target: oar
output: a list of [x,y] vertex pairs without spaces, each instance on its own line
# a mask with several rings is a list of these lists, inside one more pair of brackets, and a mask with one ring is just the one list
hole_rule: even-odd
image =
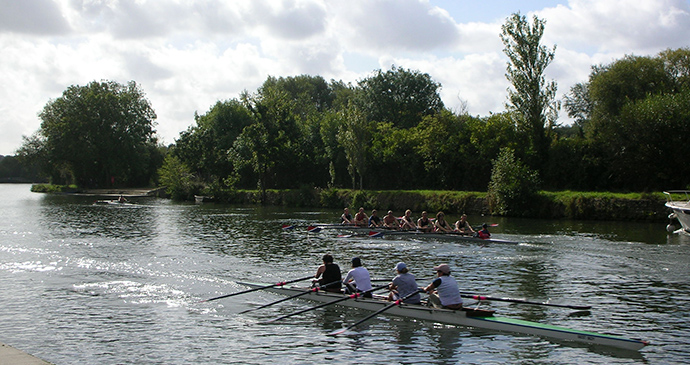
[[[494,223],[492,224],[487,224],[487,227],[496,227],[500,225],[498,223]],[[477,225],[472,227],[474,230],[478,230],[482,228],[482,225]]]
[[347,227],[352,225],[342,224],[317,224],[303,225],[299,225],[283,224],[282,227],[283,230],[291,230],[297,228],[305,228],[309,229],[314,227],[325,228],[330,228]]
[[366,293],[372,292],[377,290],[382,289],[388,286],[388,284],[373,288],[364,292],[351,294],[342,298],[332,301],[328,302],[312,307],[285,315],[266,321],[261,323],[270,323],[290,317],[310,311],[324,307],[344,301],[350,299],[361,297]]
[[543,302],[536,302],[519,299],[507,298],[502,298],[483,296],[465,293],[461,292],[461,297],[468,298],[478,300],[500,301],[516,303],[547,306],[556,307],[566,308],[578,310],[588,310],[592,308],[591,306],[568,305],[562,304],[555,304]]
[[312,288],[304,292],[297,294],[266,304],[260,306],[256,308],[249,309],[238,313],[242,314],[257,310],[271,306],[288,300],[312,293],[317,292],[326,288],[332,285],[340,282],[339,280],[334,282],[322,285],[318,287]]
[[345,332],[355,327],[373,317],[395,306],[403,303],[403,301],[414,295],[419,293],[421,291],[419,290],[410,293],[404,297],[400,299],[396,300],[377,311],[373,313],[351,325],[343,329],[334,331],[328,334],[330,336],[336,336]]
[[200,301],[200,303],[212,301],[233,296],[270,288],[276,286],[283,286],[287,284],[301,281],[313,278],[313,276],[308,276],[306,277],[292,280],[264,286],[254,288],[239,292],[224,295],[204,300]]

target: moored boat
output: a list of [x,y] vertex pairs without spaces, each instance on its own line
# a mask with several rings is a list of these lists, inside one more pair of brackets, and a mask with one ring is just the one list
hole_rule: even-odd
[[[667,225],[667,230],[676,233],[681,233],[690,234],[690,191],[686,190],[670,190],[662,192],[668,197],[665,206],[668,207],[672,211],[669,217],[672,221],[675,219],[680,223],[681,227],[678,229],[672,224]],[[680,196],[684,196],[684,199],[678,199],[674,200],[674,194],[676,197]]]
[[[492,312],[483,311],[476,316],[475,310],[458,310],[442,309],[420,305],[401,304],[392,307],[386,311],[387,314],[439,323],[504,332],[509,332],[539,336],[556,340],[615,347],[628,350],[637,351],[646,346],[647,342],[618,336],[573,329],[517,319],[506,318],[494,316]],[[359,298],[340,301],[337,305],[374,311],[378,311],[392,303],[376,296],[371,299]],[[294,286],[275,286],[267,288],[267,283],[239,283],[252,288],[262,288],[267,291],[290,296],[311,290],[309,288]],[[308,294],[301,296],[301,298],[325,303],[344,298],[347,295],[320,291],[312,291]]]

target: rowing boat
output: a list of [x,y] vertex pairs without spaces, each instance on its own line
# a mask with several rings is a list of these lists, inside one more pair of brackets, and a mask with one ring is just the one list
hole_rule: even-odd
[[[343,230],[365,230],[369,232],[364,235],[371,238],[378,238],[390,236],[398,238],[431,239],[442,239],[480,243],[492,243],[517,244],[520,242],[497,238],[481,238],[463,234],[458,232],[433,232],[411,231],[399,231],[384,229],[356,228],[357,229],[347,228],[343,228]],[[361,234],[354,233],[352,234],[339,234],[338,237],[343,238],[347,238],[357,236],[361,236]],[[319,231],[312,230],[310,232],[317,232]]]
[[[492,311],[459,310],[441,309],[420,305],[402,304],[390,308],[386,313],[397,316],[460,326],[478,328],[495,331],[525,334],[539,336],[550,339],[596,345],[609,346],[629,350],[638,351],[649,343],[644,341],[612,335],[572,329],[529,321],[494,316]],[[379,310],[391,303],[376,295],[373,299],[359,298],[341,301],[337,305],[375,311]],[[289,296],[308,291],[310,288],[295,286],[274,286],[266,289],[267,284],[242,282],[241,284],[253,288],[263,288],[267,291]],[[311,291],[311,293],[301,296],[301,298],[322,302],[329,302],[347,297],[346,295],[321,291]]]
[[497,243],[518,244],[518,242],[497,238],[480,238],[456,232],[432,232],[410,231],[403,231],[381,230],[376,230],[370,231],[376,233],[368,235],[372,237],[392,236],[404,238],[419,238],[446,239],[480,243]]
[[[398,238],[433,239],[444,239],[480,243],[491,243],[518,244],[519,242],[498,238],[481,238],[456,232],[441,232],[401,231],[391,229],[354,226],[337,224],[314,224],[306,226],[307,233],[318,233],[325,229],[331,229],[343,231],[352,233],[339,234],[338,238],[347,238],[359,236],[366,236],[372,238],[377,238],[389,236],[393,236]],[[299,227],[294,225],[283,225],[282,229],[288,231]],[[362,231],[364,233],[357,233]]]

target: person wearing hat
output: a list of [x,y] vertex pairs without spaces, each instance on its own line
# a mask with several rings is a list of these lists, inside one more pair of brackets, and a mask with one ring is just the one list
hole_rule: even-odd
[[[393,301],[407,297],[403,302],[407,304],[420,304],[421,300],[419,293],[419,288],[416,282],[414,275],[410,274],[405,262],[399,262],[394,269],[398,274],[389,285],[390,292],[389,295],[388,300]],[[417,294],[408,297],[406,296],[416,292]]]
[[324,290],[328,292],[341,293],[341,271],[338,265],[334,263],[333,257],[329,254],[325,254],[322,258],[323,263],[317,270],[315,276],[314,283],[324,287],[325,284]]
[[462,309],[462,305],[463,301],[460,295],[459,289],[456,280],[450,276],[451,271],[449,265],[445,264],[441,264],[433,268],[437,272],[438,278],[426,287],[424,289],[429,295],[429,302],[435,307],[439,307],[447,309]]
[[368,270],[362,266],[361,258],[356,257],[351,260],[352,265],[352,269],[348,271],[343,283],[346,287],[348,293],[363,292],[367,292],[362,296],[369,298],[373,297],[371,291],[372,287],[370,277]]

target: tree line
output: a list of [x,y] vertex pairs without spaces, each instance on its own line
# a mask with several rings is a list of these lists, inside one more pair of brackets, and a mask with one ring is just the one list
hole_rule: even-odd
[[[386,71],[379,70],[353,84],[312,75],[269,77],[258,90],[216,102],[206,113],[194,115],[194,122],[171,146],[160,146],[155,137],[155,112],[136,82],[122,85],[109,81],[69,87],[62,96],[48,103],[41,114],[41,129],[25,140],[16,157],[24,163],[36,166],[54,183],[74,183],[84,186],[163,184],[174,197],[183,199],[198,194],[221,196],[237,189],[346,188],[384,190],[428,190],[503,191],[506,199],[534,190],[647,191],[687,187],[690,182],[690,165],[682,160],[690,154],[690,145],[686,140],[690,130],[690,48],[663,51],[655,56],[629,56],[605,65],[593,66],[588,80],[575,85],[562,100],[556,100],[557,82],[545,79],[544,72],[554,58],[556,49],[541,45],[545,22],[514,14],[504,24],[501,35],[508,61],[506,76],[510,82],[505,111],[475,117],[464,111],[450,111],[442,102],[439,92],[441,85],[428,74],[395,66]],[[557,124],[557,114],[563,108],[576,123],[566,126]]]

